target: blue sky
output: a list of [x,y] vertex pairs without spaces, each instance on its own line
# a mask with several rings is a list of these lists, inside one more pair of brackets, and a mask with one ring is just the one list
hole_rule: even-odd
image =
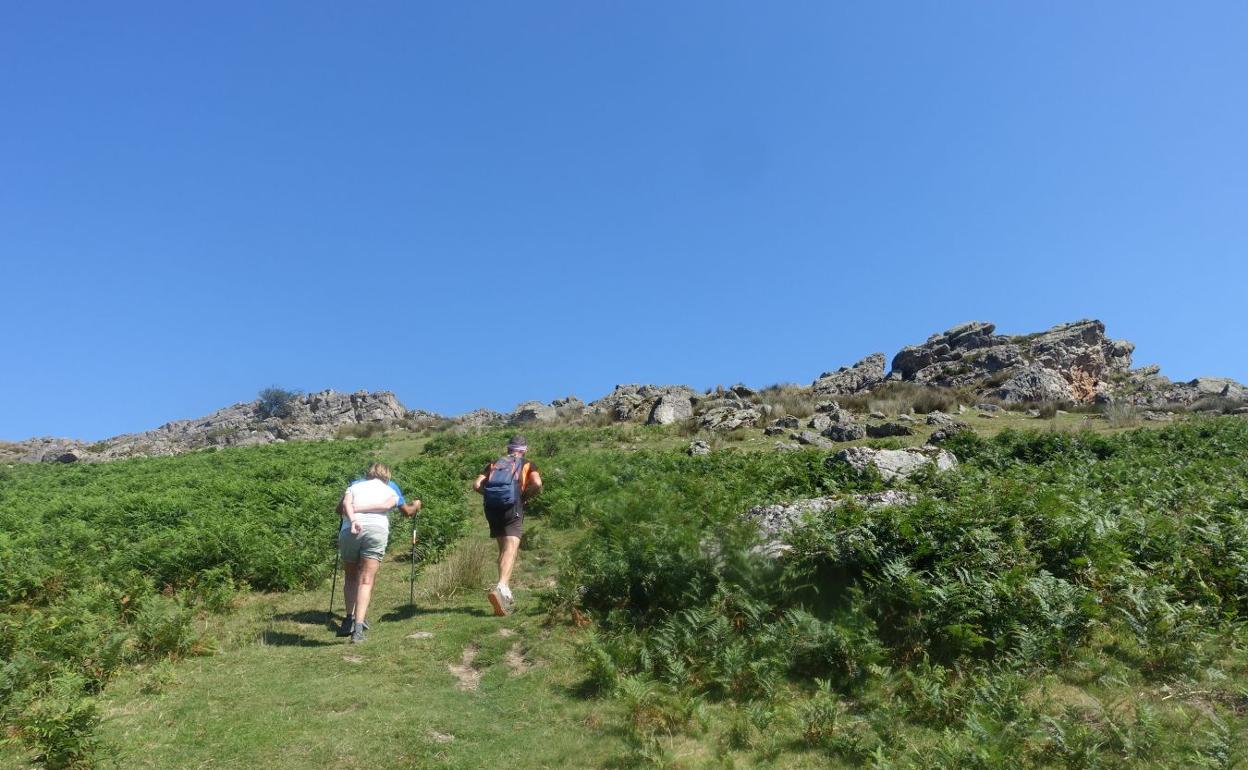
[[448,413],[576,394],[589,400],[621,382],[800,383],[878,349],[888,354],[966,319],[994,320],[1002,332],[1029,332],[1085,316],[1104,319],[1111,335],[1137,342],[1137,364],[1157,362],[1175,379],[1213,373],[1248,380],[1244,295],[1248,280],[1248,7],[1242,3],[1079,2],[713,3],[212,3],[2,4],[0,14],[0,265],[6,324],[0,395],[0,439],[56,434],[95,439],[206,413],[274,385],[307,390],[393,389],[407,405]]

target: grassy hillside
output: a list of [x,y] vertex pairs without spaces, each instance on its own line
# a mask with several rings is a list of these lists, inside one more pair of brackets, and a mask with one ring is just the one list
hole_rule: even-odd
[[[871,511],[847,507],[812,519],[790,537],[794,550],[779,562],[752,553],[758,535],[739,515],[753,504],[882,488],[881,482],[824,463],[829,451],[773,452],[759,430],[722,437],[709,457],[687,457],[681,428],[585,427],[534,430],[529,437],[548,489],[533,507],[516,586],[521,612],[503,621],[489,616],[480,590],[492,580],[492,543],[484,540],[466,483],[503,442],[503,433],[402,435],[382,441],[284,445],[78,467],[0,468],[1,707],[6,731],[0,769],[35,765],[154,767],[590,767],[1235,767],[1248,723],[1248,420],[1227,417],[1132,431],[1072,414],[1040,422],[1007,413],[949,445],[964,462],[958,473],[909,481],[915,505]],[[325,626],[335,495],[373,457],[395,462],[397,482],[426,500],[416,607],[409,607],[404,524],[381,572],[372,637],[363,647],[344,647]]]

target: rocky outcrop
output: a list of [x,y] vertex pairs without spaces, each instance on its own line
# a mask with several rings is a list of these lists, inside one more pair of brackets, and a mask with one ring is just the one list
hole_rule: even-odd
[[520,425],[553,421],[559,416],[555,407],[535,400],[519,404],[508,419],[509,424]]
[[838,396],[851,395],[870,389],[885,380],[885,354],[875,353],[848,367],[843,367],[834,372],[824,372],[812,385],[813,392],[820,396]]
[[683,385],[664,385],[620,384],[610,394],[590,403],[587,411],[593,414],[608,414],[612,420],[620,422],[649,420],[653,415],[656,407],[661,400],[674,410],[679,411],[682,400],[688,400],[692,411],[692,404],[700,395],[693,389]]
[[1056,326],[1038,334],[1011,336],[994,334],[995,325],[983,322],[969,322],[930,337],[925,343],[904,348],[893,358],[891,379],[941,387],[970,388],[1008,400],[1038,400],[1090,402],[1109,393],[1112,381],[1130,369],[1133,343],[1106,338],[1104,324],[1096,320],[1084,320]]
[[[1076,400],[1072,383],[1056,371],[1044,367],[1038,364],[1029,364],[995,390],[990,391],[989,395],[1009,403],[1034,402],[1067,402]],[[1094,396],[1096,391],[1094,382],[1088,395]]]
[[759,506],[749,509],[742,518],[757,525],[762,543],[753,550],[757,553],[774,558],[782,555],[792,549],[785,540],[789,533],[809,517],[851,505],[865,509],[906,505],[912,505],[917,499],[912,493],[895,490],[888,490],[880,492],[850,495],[845,497],[823,497],[798,500],[790,502]]
[[742,407],[727,405],[713,408],[702,414],[699,419],[699,426],[707,430],[722,432],[733,430],[742,427],[749,427],[754,425],[762,416],[761,412],[752,407]]
[[508,418],[500,412],[482,408],[458,415],[452,419],[452,423],[459,429],[476,429],[499,426],[505,424]]
[[586,404],[580,399],[570,394],[567,398],[556,399],[550,403],[551,407],[555,408],[559,417],[574,417],[583,414],[587,408]]
[[213,446],[245,446],[293,440],[312,440],[334,438],[342,431],[360,426],[382,430],[412,421],[441,420],[438,415],[422,411],[410,412],[389,391],[345,393],[326,390],[317,393],[297,395],[282,405],[283,416],[266,416],[258,401],[236,404],[197,419],[172,421],[152,430],[118,436],[93,444],[70,439],[34,439],[14,445],[20,448],[16,459],[23,461],[64,462],[109,460],[135,456],[165,456]]
[[934,446],[922,446],[895,450],[852,447],[842,450],[827,460],[827,466],[846,465],[859,474],[866,473],[874,469],[886,483],[907,478],[925,467],[932,466],[940,473],[957,468],[957,459],[951,452]]

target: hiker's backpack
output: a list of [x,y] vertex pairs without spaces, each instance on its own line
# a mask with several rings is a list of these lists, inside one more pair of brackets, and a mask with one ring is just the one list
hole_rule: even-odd
[[508,455],[490,464],[487,474],[487,478],[482,488],[485,507],[493,509],[507,508],[516,504],[521,498],[526,485],[530,463],[526,462],[523,457]]

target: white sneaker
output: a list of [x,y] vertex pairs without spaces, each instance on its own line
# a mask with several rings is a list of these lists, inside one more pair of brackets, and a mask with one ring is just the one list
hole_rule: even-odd
[[493,608],[495,616],[501,617],[508,615],[508,607],[510,604],[510,600],[502,594],[498,587],[488,592],[487,596]]

